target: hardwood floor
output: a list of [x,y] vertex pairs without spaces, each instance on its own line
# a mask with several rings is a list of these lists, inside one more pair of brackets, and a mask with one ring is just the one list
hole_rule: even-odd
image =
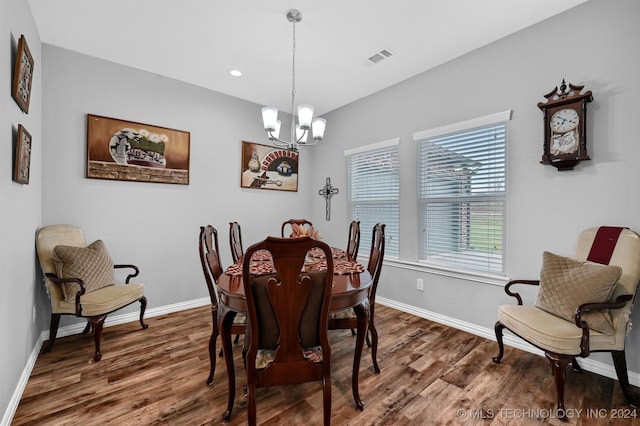
[[[555,405],[555,392],[550,368],[545,358],[507,347],[502,364],[494,364],[490,358],[498,353],[495,342],[383,306],[377,305],[376,316],[380,338],[379,356],[380,374],[373,373],[369,349],[364,350],[360,374],[360,394],[365,403],[364,411],[355,410],[351,390],[351,369],[355,339],[347,329],[330,332],[332,347],[332,422],[337,425],[460,424],[500,425],[511,424],[564,424],[573,425],[640,424],[640,420],[630,417],[635,409],[625,404],[619,385],[613,380],[591,373],[568,373],[565,402],[574,417],[563,423],[552,416]],[[12,425],[192,425],[219,424],[226,405],[227,386],[224,362],[219,358],[213,387],[205,384],[209,369],[208,350],[211,318],[208,306],[148,319],[149,329],[141,330],[137,321],[105,328],[103,332],[102,361],[93,363],[93,336],[77,335],[58,339],[50,353],[39,356],[14,417]],[[258,423],[266,425],[322,424],[322,392],[318,383],[260,389],[258,393]],[[244,374],[240,353],[241,343],[234,346],[237,384],[236,401],[230,425],[246,424],[246,402],[243,394]]]

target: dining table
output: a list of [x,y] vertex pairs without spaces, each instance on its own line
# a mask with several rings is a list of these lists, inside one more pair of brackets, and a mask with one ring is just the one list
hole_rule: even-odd
[[[359,384],[358,379],[361,357],[368,328],[370,313],[370,306],[368,296],[369,289],[372,283],[372,278],[368,270],[355,261],[344,258],[344,250],[332,248],[334,264],[334,271],[330,309],[333,314],[352,307],[357,317],[357,330],[352,372],[352,392],[357,410],[363,410],[364,404],[359,395]],[[229,422],[232,413],[235,397],[235,369],[232,348],[232,339],[231,326],[236,315],[240,313],[247,313],[247,305],[244,289],[242,274],[242,258],[237,263],[227,268],[224,273],[220,275],[217,285],[219,301],[218,308],[222,317],[219,330],[226,365],[228,380],[228,401],[227,408],[223,415],[223,422]],[[269,273],[268,258],[256,258],[257,251],[251,259],[251,268],[257,273]],[[313,260],[304,266],[306,271],[314,270],[321,270],[322,266],[326,267],[326,262]]]

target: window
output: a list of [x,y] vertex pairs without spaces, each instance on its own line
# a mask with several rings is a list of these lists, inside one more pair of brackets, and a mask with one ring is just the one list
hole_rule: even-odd
[[385,248],[385,255],[398,257],[399,253],[399,155],[398,150],[399,138],[345,151],[347,159],[347,169],[348,203],[352,220],[359,220],[363,241],[371,237],[371,231],[376,223],[386,223],[385,233],[386,237]]
[[432,264],[456,269],[504,275],[505,271],[504,255],[506,199],[506,122],[510,119],[511,111],[506,111],[477,119],[414,134],[417,146],[418,260]]

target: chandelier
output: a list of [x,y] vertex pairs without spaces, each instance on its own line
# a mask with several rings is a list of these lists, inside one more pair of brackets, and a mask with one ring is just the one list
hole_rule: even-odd
[[[267,133],[268,137],[276,146],[285,147],[290,150],[297,151],[299,146],[314,145],[323,139],[326,122],[326,120],[321,118],[313,118],[314,106],[306,105],[299,105],[297,108],[297,114],[294,116],[295,98],[296,91],[295,84],[295,61],[296,57],[295,52],[296,43],[295,30],[295,25],[303,19],[300,10],[292,9],[287,12],[286,16],[287,20],[293,24],[293,44],[291,109],[292,113],[290,142],[279,138],[281,121],[277,119],[278,109],[274,107],[266,107],[262,108],[262,115],[264,128]],[[311,132],[312,140],[308,142],[308,137]],[[296,125],[296,115],[298,123]]]

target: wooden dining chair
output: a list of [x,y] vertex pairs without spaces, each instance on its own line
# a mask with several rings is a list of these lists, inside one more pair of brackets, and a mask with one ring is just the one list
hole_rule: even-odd
[[347,259],[356,261],[358,255],[360,242],[360,221],[355,221],[355,220],[350,223],[349,230],[347,247],[346,252]]
[[[331,355],[327,332],[327,326],[333,279],[333,261],[330,247],[325,243],[308,237],[294,238],[267,237],[264,241],[254,244],[246,251],[243,262],[243,282],[248,311],[247,348],[245,364],[247,377],[248,421],[251,426],[257,423],[256,388],[316,381],[321,381],[323,390],[323,410],[324,424],[329,426],[331,415],[331,372],[330,365]],[[251,270],[251,255],[259,250],[266,250],[272,254],[275,273],[266,275],[254,275]],[[311,248],[320,248],[327,258],[327,271],[305,272],[305,257]]]
[[[370,315],[367,339],[367,343],[371,348],[371,352],[373,365],[375,373],[381,373],[377,361],[378,334],[377,332],[374,319],[376,292],[384,258],[385,246],[385,224],[378,223],[373,227],[371,248],[367,268],[372,278],[372,282],[368,295],[370,307]],[[352,307],[343,311],[330,314],[329,323],[328,325],[330,330],[341,329],[348,329],[353,330],[357,329],[357,317]]]
[[230,227],[229,232],[229,239],[230,249],[232,257],[233,262],[236,263],[241,259],[244,253],[242,242],[241,232],[241,228],[238,222],[229,222]]
[[[216,365],[216,343],[219,332],[221,322],[225,312],[224,306],[220,304],[217,289],[217,283],[218,279],[223,272],[220,260],[217,229],[210,225],[200,227],[199,242],[199,252],[201,264],[210,296],[212,320],[212,330],[209,343],[210,373],[207,380],[207,385],[213,385]],[[246,315],[242,314],[237,314],[234,319],[231,331],[237,335],[245,334]]]
[[[313,223],[305,219],[290,219],[282,223],[281,230],[281,237],[290,237],[293,232],[293,225],[301,226],[308,229],[313,227]],[[287,228],[290,228],[290,231],[286,234]]]

